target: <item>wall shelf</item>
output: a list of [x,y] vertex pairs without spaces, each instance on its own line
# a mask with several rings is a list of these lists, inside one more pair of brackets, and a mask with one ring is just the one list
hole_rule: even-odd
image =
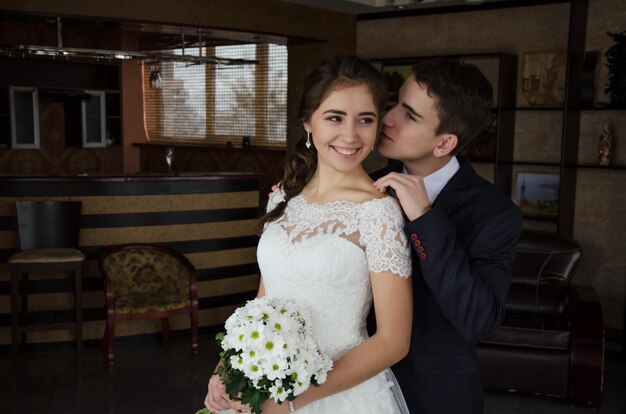
[[522,161],[502,161],[501,163],[505,164],[518,165],[530,165],[534,166],[553,167],[559,167],[562,165],[558,162],[544,162]]
[[583,107],[579,109],[582,111],[626,111],[626,108],[622,107],[601,106],[596,106],[592,107]]
[[570,167],[582,169],[588,169],[607,170],[626,170],[626,165],[615,165],[603,166],[591,164],[578,164],[573,166],[568,166]]
[[561,107],[517,107],[512,110],[519,111],[538,111],[557,112],[562,112],[564,109]]

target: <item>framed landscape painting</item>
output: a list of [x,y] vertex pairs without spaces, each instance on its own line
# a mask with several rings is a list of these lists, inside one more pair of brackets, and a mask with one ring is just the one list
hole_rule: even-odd
[[515,176],[514,191],[513,197],[514,201],[525,215],[533,216],[554,217],[558,216],[559,194],[559,189],[560,181],[558,173],[518,171]]

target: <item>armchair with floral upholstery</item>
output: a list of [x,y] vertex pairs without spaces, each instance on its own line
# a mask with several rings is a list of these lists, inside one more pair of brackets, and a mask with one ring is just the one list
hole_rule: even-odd
[[142,243],[135,243],[108,247],[99,254],[99,268],[104,279],[105,303],[107,312],[105,333],[103,338],[106,357],[106,366],[111,369],[114,364],[114,341],[116,320],[136,320],[161,319],[164,341],[169,343],[169,316],[189,313],[193,354],[198,353],[198,304],[196,288],[196,270],[186,257],[176,250],[162,245]]

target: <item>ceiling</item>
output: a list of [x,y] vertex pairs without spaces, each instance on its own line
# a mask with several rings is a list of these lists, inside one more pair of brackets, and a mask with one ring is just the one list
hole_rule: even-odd
[[[96,19],[60,18],[49,16],[14,13],[0,13],[0,23],[17,25],[30,24],[40,27],[34,32],[47,33],[49,39],[57,39],[56,46],[53,41],[46,45],[30,44],[28,39],[19,41],[15,38],[11,45],[0,45],[0,55],[18,56],[27,54],[31,57],[37,55],[49,55],[58,56],[61,52],[66,58],[70,52],[79,57],[98,60],[104,56],[110,60],[113,56],[117,59],[146,58],[148,52],[183,48],[198,49],[200,45],[205,47],[246,43],[268,43],[287,44],[287,39],[282,37],[232,31],[195,28],[131,22],[105,21]],[[410,14],[433,13],[480,9],[513,5],[520,1],[545,1],[543,0],[278,0],[283,2],[357,15],[358,19],[385,17],[394,17]],[[139,32],[139,50],[133,55],[120,50],[73,48],[71,42],[62,45],[58,42],[66,38],[65,33],[71,31],[73,27],[92,28],[99,30],[115,29],[132,32]],[[303,39],[290,39],[289,42],[307,41]],[[206,56],[199,63],[206,63]],[[162,54],[163,58],[171,58]]]
[[423,10],[434,11],[432,10],[451,7],[455,8],[464,7],[470,8],[493,3],[509,3],[516,0],[278,0],[280,1],[312,7],[364,16],[378,14],[396,14],[403,11],[416,11]]

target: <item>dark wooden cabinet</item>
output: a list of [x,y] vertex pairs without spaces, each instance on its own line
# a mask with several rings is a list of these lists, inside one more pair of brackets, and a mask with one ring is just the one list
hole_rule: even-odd
[[[18,59],[0,57],[0,72],[2,76],[0,80],[0,144],[10,145],[14,148],[39,148],[38,135],[39,122],[36,118],[38,106],[50,103],[62,103],[65,117],[65,145],[86,148],[96,148],[122,143],[121,112],[120,69],[118,64],[104,63],[85,63],[23,58]],[[28,138],[23,135],[26,118],[26,114],[14,122],[11,108],[15,107],[11,98],[18,91],[22,97],[28,91],[34,91],[32,109],[32,124],[30,140],[26,143],[22,142]],[[11,136],[18,137],[17,141],[11,140]],[[16,136],[16,126],[19,130]]]
[[106,96],[105,91],[97,91],[89,90],[82,93],[82,98],[65,104],[65,121],[66,141],[68,145],[77,146],[84,148],[101,148],[107,145],[106,139],[107,135]]
[[117,144],[121,144],[122,140],[122,126],[121,122],[122,118],[121,107],[121,95],[119,90],[110,90],[105,93],[106,117],[106,139],[107,145]]
[[39,120],[39,112],[38,89],[35,87],[14,87],[12,86],[8,88],[9,93],[10,115],[11,147],[14,149],[36,149],[40,147]]

